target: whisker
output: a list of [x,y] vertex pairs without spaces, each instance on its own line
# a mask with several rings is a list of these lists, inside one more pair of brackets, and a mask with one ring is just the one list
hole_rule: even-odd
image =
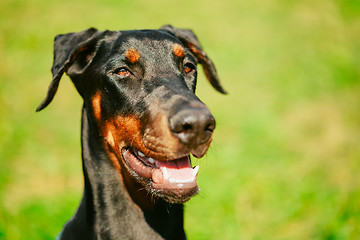
[[131,141],[131,144],[132,146],[135,140],[141,133],[139,130],[133,137]]

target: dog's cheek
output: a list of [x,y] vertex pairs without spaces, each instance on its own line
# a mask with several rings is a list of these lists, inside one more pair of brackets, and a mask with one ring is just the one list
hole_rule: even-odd
[[142,136],[140,130],[140,121],[136,118],[132,116],[118,116],[111,119],[104,120],[102,125],[101,133],[104,138],[106,144],[108,148],[115,152],[121,159],[121,150],[125,147],[134,147],[139,150],[143,149]]
[[104,122],[102,130],[101,128],[101,133],[104,139],[104,143],[106,151],[113,165],[117,170],[120,174],[121,173],[121,169],[120,158],[121,151],[119,151],[119,141],[116,134],[116,129],[113,123],[111,122]]
[[97,121],[100,121],[101,119],[101,95],[99,92],[97,93],[93,96],[91,101],[92,103],[92,108],[94,116]]

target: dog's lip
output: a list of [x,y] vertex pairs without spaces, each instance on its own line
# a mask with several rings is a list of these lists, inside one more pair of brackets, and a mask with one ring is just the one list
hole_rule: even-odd
[[140,177],[144,179],[150,180],[152,188],[157,189],[192,189],[197,187],[197,183],[196,183],[199,166],[192,167],[190,161],[190,154],[186,155],[177,159],[169,160],[165,161],[157,160],[153,158],[147,156],[143,153],[130,148],[123,148],[122,151],[123,158],[125,161],[128,167]]

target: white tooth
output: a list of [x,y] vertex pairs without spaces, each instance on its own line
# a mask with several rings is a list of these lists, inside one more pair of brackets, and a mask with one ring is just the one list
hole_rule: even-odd
[[161,167],[161,170],[163,174],[163,178],[166,180],[170,179],[169,178],[168,173],[166,167]]
[[143,152],[138,151],[138,156],[143,157],[145,157],[145,154],[141,153]]
[[193,170],[193,176],[194,178],[197,174],[199,170],[199,166],[198,165],[194,167]]
[[154,159],[152,158],[148,158],[148,161],[153,164],[155,163]]
[[194,180],[193,178],[180,180],[172,178],[171,177],[168,181],[171,183],[177,183],[179,184],[186,183],[194,181]]

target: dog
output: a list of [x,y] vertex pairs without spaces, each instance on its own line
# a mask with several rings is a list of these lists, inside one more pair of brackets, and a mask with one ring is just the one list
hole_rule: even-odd
[[81,139],[82,143],[82,158],[84,178],[84,191],[82,200],[73,218],[66,223],[58,239],[169,239],[173,240],[186,239],[183,223],[183,204],[200,191],[196,182],[199,166],[191,167],[190,155],[199,158],[203,157],[209,148],[215,126],[215,120],[208,108],[195,94],[197,75],[197,64],[201,64],[207,78],[213,87],[221,93],[226,93],[221,85],[213,63],[203,50],[192,30],[174,28],[167,25],[157,30],[102,31],[92,28],[82,32],[72,33],[56,36],[54,46],[53,78],[46,97],[36,110],[41,111],[52,101],[57,91],[61,77],[65,73],[69,76],[83,99]]

